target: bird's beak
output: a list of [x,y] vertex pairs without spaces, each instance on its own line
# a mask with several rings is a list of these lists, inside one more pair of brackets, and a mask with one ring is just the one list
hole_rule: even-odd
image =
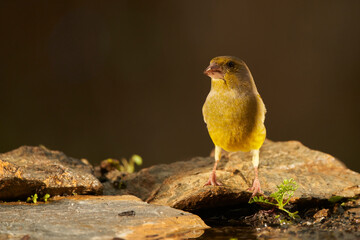
[[224,74],[221,68],[218,64],[214,63],[212,63],[205,69],[204,74],[210,77],[210,78],[217,79],[222,79],[224,78]]

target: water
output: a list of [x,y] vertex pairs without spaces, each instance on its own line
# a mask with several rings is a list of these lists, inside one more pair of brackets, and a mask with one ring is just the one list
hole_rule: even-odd
[[288,239],[295,240],[300,239],[323,240],[351,240],[360,239],[360,232],[353,232],[337,230],[331,231],[319,229],[315,229],[310,227],[300,227],[296,226],[282,227],[269,227],[257,228],[241,226],[240,227],[230,226],[224,226],[222,227],[216,227],[205,230],[204,234],[197,238],[198,239],[230,240],[250,239],[262,239],[271,240]]
[[208,229],[206,229],[203,235],[196,239],[204,239],[225,240],[232,240],[239,239],[237,240],[244,239],[257,239],[257,233],[256,229],[249,227],[239,227],[227,226],[225,227],[216,227]]

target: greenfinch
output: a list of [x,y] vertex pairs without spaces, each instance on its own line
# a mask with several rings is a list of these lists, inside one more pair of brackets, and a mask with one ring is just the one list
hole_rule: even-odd
[[204,73],[211,78],[211,89],[202,108],[203,116],[210,136],[215,146],[215,164],[208,180],[205,185],[221,185],[216,178],[216,167],[221,158],[221,153],[222,149],[230,152],[243,151],[245,152],[252,151],[252,160],[255,176],[252,187],[248,189],[253,192],[252,197],[258,193],[262,193],[259,179],[258,178],[259,150],[265,140],[266,134],[266,129],[264,124],[266,109],[261,97],[258,92],[254,81],[250,71],[245,62],[236,57],[228,56],[220,56],[212,59],[209,66],[205,69]]

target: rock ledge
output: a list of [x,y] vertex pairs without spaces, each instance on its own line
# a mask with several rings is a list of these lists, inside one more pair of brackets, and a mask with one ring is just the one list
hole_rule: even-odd
[[[252,194],[246,190],[251,186],[253,179],[253,170],[250,153],[236,152],[221,160],[218,167],[218,178],[224,186],[203,186],[207,180],[214,161],[211,157],[204,158],[199,157],[186,161],[157,165],[126,176],[121,181],[127,186],[124,190],[110,191],[106,190],[104,194],[132,194],[150,203],[165,205],[189,211],[207,208],[240,204],[247,202]],[[334,196],[341,196],[351,198],[360,194],[360,174],[346,168],[344,164],[330,155],[310,149],[296,141],[280,142],[274,142],[266,140],[260,152],[260,163],[259,176],[265,196],[277,190],[276,186],[280,184],[285,179],[293,178],[299,186],[293,198],[293,202],[315,199],[328,199]]]
[[91,165],[74,158],[68,157],[63,152],[49,150],[44,147],[38,147],[22,146],[22,147],[0,155],[0,200],[15,200],[24,199],[35,193],[40,195],[48,193],[52,196],[57,195],[77,193],[78,194],[102,194],[103,186],[93,174]]

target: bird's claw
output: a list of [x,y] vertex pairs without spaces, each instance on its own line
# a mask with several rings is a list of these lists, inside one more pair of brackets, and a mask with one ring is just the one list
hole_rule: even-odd
[[263,194],[263,191],[261,189],[260,182],[258,178],[256,178],[253,183],[253,184],[254,185],[246,190],[251,191],[253,192],[251,197],[253,197],[258,193]]
[[208,180],[204,185],[204,186],[211,185],[216,186],[220,186],[223,184],[219,182],[216,180],[216,175],[213,171],[213,173],[211,173]]

